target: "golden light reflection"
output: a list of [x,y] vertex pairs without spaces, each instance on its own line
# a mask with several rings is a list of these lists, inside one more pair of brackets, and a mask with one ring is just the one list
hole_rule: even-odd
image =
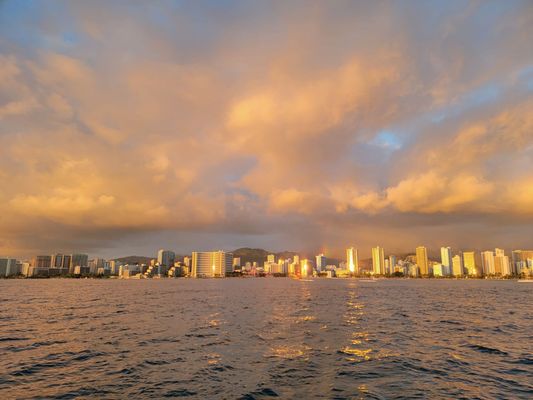
[[361,349],[349,347],[342,348],[342,352],[349,355],[356,356],[354,357],[347,357],[347,360],[355,362],[366,361],[371,359],[370,354],[373,350],[371,349]]
[[316,320],[316,316],[308,315],[304,315],[306,316],[299,317],[296,321],[297,323],[301,322],[314,321]]
[[219,363],[221,359],[221,355],[217,353],[209,353],[207,356],[207,361],[208,365],[215,365]]
[[311,349],[309,346],[303,345],[280,345],[271,348],[267,354],[267,356],[272,357],[276,357],[286,359],[292,359],[305,356]]
[[344,322],[355,329],[350,335],[349,339],[349,344],[340,349],[341,352],[347,355],[346,360],[350,362],[361,362],[370,360],[374,357],[372,355],[374,350],[368,346],[370,341],[368,332],[359,330],[356,329],[360,326],[361,319],[364,315],[365,305],[359,301],[357,291],[358,289],[356,285],[350,283],[348,286],[350,289],[346,303],[346,311],[344,315]]

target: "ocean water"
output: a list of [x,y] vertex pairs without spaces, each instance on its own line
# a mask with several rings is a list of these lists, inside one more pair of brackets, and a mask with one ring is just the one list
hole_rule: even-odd
[[184,397],[202,399],[255,399],[276,398],[319,399],[429,398],[533,399],[533,285],[509,281],[381,280],[374,283],[351,280],[322,279],[303,281],[281,278],[247,279],[232,278],[213,280],[174,279],[146,280],[0,280],[0,399],[52,398],[57,399],[82,398],[117,399]]

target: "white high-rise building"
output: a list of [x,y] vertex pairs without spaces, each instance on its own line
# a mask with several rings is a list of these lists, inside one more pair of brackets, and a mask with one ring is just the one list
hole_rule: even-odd
[[169,267],[173,266],[175,261],[175,253],[172,251],[161,249],[158,251],[158,255],[157,260],[158,264],[162,266]]
[[347,267],[351,274],[357,274],[359,273],[358,256],[358,251],[355,247],[351,247],[346,250],[347,255],[346,258]]
[[316,268],[318,272],[324,271],[327,263],[326,258],[324,254],[320,254],[316,256]]
[[514,274],[512,269],[510,260],[508,256],[505,256],[505,253],[503,249],[496,248],[495,251],[494,264],[495,274],[503,276],[508,276]]
[[389,258],[389,262],[390,272],[392,275],[395,271],[395,268],[397,264],[397,259],[395,255],[390,255]]
[[384,260],[385,262],[384,255],[384,249],[378,246],[379,247],[372,248],[372,257],[373,269],[373,273],[377,275],[381,275],[385,274],[385,270],[384,266],[385,266]]
[[452,255],[451,248],[449,247],[441,247],[440,252],[441,250],[441,264],[447,267],[449,271],[452,271]]
[[496,271],[495,270],[495,260],[494,253],[491,251],[483,251],[485,252],[481,252],[482,271],[484,275],[494,275]]
[[233,254],[222,251],[215,251],[211,252],[192,252],[192,269],[191,276],[196,278],[203,277],[224,277],[227,273],[231,273],[233,270]]

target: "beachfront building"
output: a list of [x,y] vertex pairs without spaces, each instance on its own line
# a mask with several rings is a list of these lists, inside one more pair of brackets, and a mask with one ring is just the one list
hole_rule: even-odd
[[377,275],[381,275],[385,274],[385,268],[384,249],[378,246],[374,248],[372,248],[372,262],[373,268],[372,270],[373,274]]
[[425,246],[420,246],[416,248],[416,261],[418,266],[420,270],[420,275],[425,276],[429,275],[430,271],[429,270],[429,265],[427,253],[427,250]]
[[347,268],[350,272],[352,274],[359,274],[358,256],[358,252],[356,248],[352,247],[351,247],[346,250],[346,258]]
[[463,261],[460,255],[454,255],[452,259],[452,275],[456,277],[462,277],[464,273],[463,268]]
[[487,276],[490,275],[494,275],[495,273],[495,260],[494,253],[491,251],[484,251],[482,252],[481,253],[481,257],[482,273]]
[[463,264],[464,268],[466,271],[467,275],[472,276],[479,276],[479,272],[480,272],[477,267],[475,256],[475,252],[463,252]]
[[223,277],[228,273],[233,272],[233,254],[222,251],[214,251],[210,252],[192,252],[192,269],[191,276],[197,278],[204,277],[202,278]]
[[327,264],[327,260],[325,255],[324,254],[320,254],[315,257],[316,259],[316,268],[318,272],[321,272],[326,269],[325,268]]
[[441,264],[447,267],[450,272],[452,269],[452,255],[451,248],[449,247],[441,247],[440,251],[441,253]]
[[69,273],[74,274],[89,274],[89,258],[88,254],[75,253],[71,255]]
[[13,258],[9,258],[5,257],[7,258],[0,258],[0,277],[6,277],[18,275],[20,272],[18,265],[17,260]]

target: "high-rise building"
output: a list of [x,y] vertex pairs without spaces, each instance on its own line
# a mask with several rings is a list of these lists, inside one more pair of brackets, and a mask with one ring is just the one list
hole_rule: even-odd
[[378,246],[373,248],[372,249],[372,256],[373,270],[373,274],[380,275],[381,275],[385,274],[384,261],[385,261],[384,256],[384,249]]
[[51,255],[38,255],[33,258],[31,262],[30,272],[29,275],[32,276],[40,276],[44,275],[45,276],[49,274],[49,270],[51,265]]
[[327,261],[325,256],[324,254],[320,254],[316,256],[316,268],[318,272],[324,271],[327,264]]
[[533,268],[533,250],[513,250],[512,253],[512,266],[511,266],[513,274],[519,275],[524,272],[526,268]]
[[88,263],[89,259],[87,254],[73,254],[72,253],[70,262],[69,273],[75,273],[76,266],[79,269],[81,274],[85,274],[89,273],[88,267]]
[[55,254],[51,256],[51,264],[50,269],[53,270],[52,275],[62,275],[68,273],[70,269],[72,255]]
[[481,252],[481,256],[482,272],[485,275],[494,275],[495,273],[495,260],[494,253],[491,251],[483,251],[485,252]]
[[233,260],[233,267],[236,268],[240,268],[241,266],[241,257],[234,257]]
[[106,262],[105,269],[112,275],[118,275],[119,269],[119,263],[115,260],[110,260]]
[[466,270],[466,273],[470,276],[479,276],[480,272],[477,267],[476,262],[475,256],[475,252],[463,252],[463,265]]
[[102,258],[95,258],[91,260],[89,260],[89,273],[92,274],[103,274],[104,267],[105,265],[105,260]]
[[416,258],[417,264],[420,269],[420,274],[423,276],[429,275],[429,265],[427,253],[427,250],[425,246],[420,246],[416,248]]
[[224,277],[227,273],[231,273],[233,270],[233,254],[222,251],[215,251],[211,252],[192,252],[192,269],[191,276],[196,278],[201,277]]
[[0,277],[4,277],[18,275],[20,272],[17,266],[17,260],[12,258],[0,258]]
[[173,251],[161,249],[158,252],[158,254],[157,261],[160,266],[170,267],[174,265],[175,259],[175,254]]
[[389,265],[391,270],[390,272],[392,275],[395,271],[395,268],[397,264],[397,259],[395,255],[389,255]]
[[459,277],[463,276],[464,272],[463,271],[463,263],[462,259],[460,255],[454,255],[452,259],[452,273],[450,273],[454,276]]
[[505,252],[503,249],[495,248],[494,265],[494,271],[496,275],[503,276],[508,276],[514,274],[509,257],[505,256]]
[[433,265],[433,275],[436,277],[443,277],[448,275],[448,267],[442,264],[441,264],[438,263]]
[[449,271],[452,271],[452,255],[451,248],[449,247],[441,247],[440,252],[441,250],[441,264],[447,267]]
[[189,268],[191,267],[191,257],[185,256],[183,260],[184,265]]
[[271,254],[267,255],[267,262],[270,263],[274,263],[276,262],[275,258],[275,254]]
[[305,259],[303,259],[301,263],[301,267],[300,274],[301,272],[301,277],[307,277],[311,275],[312,275],[312,267],[310,264],[309,260]]
[[351,247],[346,250],[347,256],[346,255],[347,269],[353,274],[359,274],[358,255],[358,251],[355,247]]
[[280,270],[280,273],[284,274],[288,274],[289,270],[290,259],[285,259],[287,260],[281,259],[278,262]]

